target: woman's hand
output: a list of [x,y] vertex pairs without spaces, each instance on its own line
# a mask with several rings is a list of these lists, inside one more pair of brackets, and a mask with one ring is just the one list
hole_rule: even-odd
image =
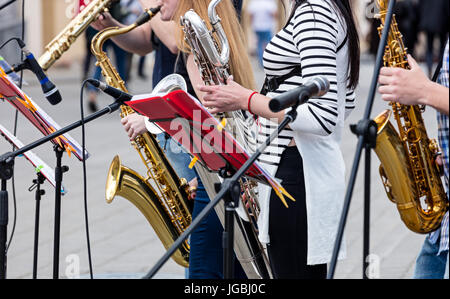
[[147,129],[145,123],[145,117],[141,115],[135,113],[124,117],[121,121],[121,122],[125,129],[131,141],[133,141],[137,136],[147,132]]
[[189,182],[189,198],[190,200],[194,200],[196,197],[198,185],[198,180],[196,177]]
[[199,85],[197,89],[206,94],[203,97],[203,103],[205,107],[209,108],[211,113],[214,114],[222,112],[227,112],[239,110],[248,110],[248,100],[249,96],[253,93],[253,91],[245,88],[240,85],[233,80],[232,76],[230,76],[227,81],[227,85],[217,85],[211,86]]
[[115,20],[111,15],[109,12],[105,12],[101,14],[100,14],[96,21],[92,23],[91,24],[91,25],[95,30],[100,31],[106,28],[117,26],[118,26],[121,24]]

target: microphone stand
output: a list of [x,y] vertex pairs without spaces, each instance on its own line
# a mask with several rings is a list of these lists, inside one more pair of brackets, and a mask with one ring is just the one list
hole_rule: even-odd
[[390,30],[393,14],[394,7],[397,2],[394,0],[390,0],[388,10],[386,15],[385,22],[376,58],[375,67],[366,107],[363,119],[356,124],[351,126],[352,132],[358,136],[358,142],[348,186],[346,193],[341,217],[328,273],[327,279],[332,279],[334,275],[348,213],[361,157],[363,149],[365,150],[365,184],[364,199],[363,258],[363,278],[368,279],[367,271],[368,263],[367,258],[369,254],[370,242],[370,180],[371,158],[371,150],[375,148],[377,136],[378,126],[370,117],[375,97],[380,69],[383,63],[383,57]]
[[[202,221],[221,200],[225,200],[225,209],[224,240],[224,279],[232,279],[234,252],[233,248],[234,240],[234,211],[237,206],[240,194],[240,188],[239,181],[240,179],[270,144],[279,134],[283,130],[292,122],[297,118],[297,109],[300,104],[300,101],[293,106],[292,110],[287,113],[275,132],[273,132],[265,142],[244,164],[240,169],[236,171],[232,177],[225,178],[221,185],[221,189],[217,194],[199,214],[192,222],[190,226],[184,231],[154,266],[143,278],[146,279],[151,279],[183,243]],[[222,178],[227,176],[222,174]]]
[[[6,279],[6,245],[7,235],[8,213],[8,202],[7,181],[13,177],[14,158],[21,155],[70,131],[75,129],[100,117],[118,110],[124,103],[127,99],[117,99],[114,103],[95,113],[88,116],[84,119],[71,124],[59,130],[15,151],[0,156],[0,177],[1,181],[0,202],[0,279]],[[68,169],[61,165],[60,154],[62,157],[62,150],[58,149],[57,154],[57,166],[55,170],[55,178],[57,182],[55,189],[57,202],[55,202],[55,233],[55,243],[54,247],[55,253],[54,258],[59,258],[59,234],[60,204],[62,173]],[[54,262],[54,278],[58,278],[57,275],[58,270],[57,268],[58,262]]]
[[64,153],[64,149],[55,144],[53,148],[56,156],[55,179],[55,203],[54,231],[53,268],[53,278],[58,280],[59,276],[59,265],[60,243],[60,235],[61,213],[61,202],[63,173],[67,172],[70,169],[66,166],[62,166],[62,157]]
[[35,194],[36,207],[35,208],[35,226],[34,239],[33,262],[33,279],[37,278],[38,251],[39,237],[39,227],[40,209],[40,205],[41,197],[45,194],[45,190],[41,190],[41,185],[45,182],[46,178],[41,172],[37,172],[37,178],[33,180],[33,185],[28,189],[30,192],[36,189]]

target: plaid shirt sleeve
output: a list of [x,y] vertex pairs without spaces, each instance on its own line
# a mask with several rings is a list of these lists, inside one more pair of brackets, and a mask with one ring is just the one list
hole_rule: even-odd
[[[449,185],[449,116],[439,112],[437,113],[438,131],[438,136],[443,158],[444,164],[444,171],[445,183],[448,191]],[[440,245],[439,254],[443,251],[448,251],[449,247],[449,213],[448,210],[442,221],[440,230],[430,234],[430,241],[436,241],[440,238]],[[449,41],[447,44],[444,53],[442,68],[439,76],[438,83],[444,86],[449,87]]]

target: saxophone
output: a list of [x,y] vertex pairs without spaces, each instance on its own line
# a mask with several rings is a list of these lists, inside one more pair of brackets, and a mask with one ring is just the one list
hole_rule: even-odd
[[[217,85],[224,84],[230,75],[228,62],[229,62],[230,49],[229,44],[215,9],[222,0],[212,0],[208,8],[208,15],[214,31],[217,35],[221,45],[221,51],[212,33],[208,29],[206,24],[194,10],[189,10],[181,18],[181,23],[185,36],[185,40],[193,54],[195,62],[200,72],[202,79],[206,85]],[[234,246],[236,255],[249,279],[265,278],[271,278],[272,274],[268,257],[263,246],[258,239],[257,218],[259,214],[259,207],[257,197],[257,184],[244,177],[240,182],[242,193],[241,198],[243,205],[249,207],[244,209],[238,209],[238,217],[235,217],[238,229],[235,233]],[[226,122],[225,129],[232,133],[239,143],[247,147],[248,137],[248,129],[245,118],[241,111],[234,111],[230,113],[222,113],[215,116],[220,119],[225,118]],[[220,175],[211,173],[200,164],[196,169],[210,198],[214,198],[217,193],[214,186],[221,181]],[[218,204],[215,208],[216,214],[224,225],[224,204]]]
[[[414,232],[424,234],[438,229],[445,214],[448,209],[448,202],[436,162],[436,158],[439,154],[439,149],[436,140],[429,139],[422,116],[423,108],[417,105],[413,106],[404,105],[391,102],[392,111],[388,109],[375,118],[378,128],[378,137],[375,151],[381,162],[380,173],[388,198],[396,204],[402,220],[408,228]],[[407,53],[394,15],[393,17],[384,57],[384,66],[404,68],[408,70]],[[381,35],[385,21],[388,4],[388,0],[377,0],[377,4],[380,10],[381,25],[378,30]],[[399,133],[389,121],[392,113],[399,129]]]
[[76,40],[86,29],[90,24],[96,20],[98,16],[109,8],[111,4],[119,0],[94,0],[81,11],[58,35],[46,46],[43,54],[39,57],[38,62],[44,71],[48,70],[65,52],[69,50],[72,45]]
[[[117,195],[124,197],[131,202],[142,212],[167,250],[192,222],[191,212],[192,208],[191,202],[188,198],[188,185],[185,179],[179,179],[153,135],[147,132],[135,138],[132,144],[138,152],[147,169],[147,178],[143,177],[136,172],[122,165],[119,156],[115,157],[111,163],[107,177],[106,190],[106,200],[110,204]],[[97,61],[97,66],[101,67],[103,76],[108,84],[123,91],[127,91],[125,84],[103,50],[103,46],[106,40],[115,36],[127,33],[148,21],[159,12],[160,7],[148,10],[142,14],[134,24],[123,28],[114,27],[105,29],[97,34],[92,41],[91,50]],[[184,267],[188,267],[190,246],[186,240],[172,257],[175,262]],[[122,104],[120,114],[122,118],[136,112],[129,107]],[[156,189],[151,185],[150,180],[156,185]],[[169,92],[178,88],[174,87]]]

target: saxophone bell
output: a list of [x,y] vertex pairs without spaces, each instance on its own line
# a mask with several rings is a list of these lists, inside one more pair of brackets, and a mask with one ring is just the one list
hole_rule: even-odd
[[[173,224],[171,219],[165,215],[165,211],[155,190],[149,182],[135,171],[121,164],[120,156],[116,156],[111,163],[108,173],[105,192],[106,200],[108,204],[112,203],[116,196],[120,196],[127,199],[137,207],[147,220],[164,246],[166,250],[171,246],[178,237],[179,233]],[[183,267],[188,267],[189,263],[189,255],[190,247],[186,240],[181,247],[176,251],[172,257],[176,263]]]

